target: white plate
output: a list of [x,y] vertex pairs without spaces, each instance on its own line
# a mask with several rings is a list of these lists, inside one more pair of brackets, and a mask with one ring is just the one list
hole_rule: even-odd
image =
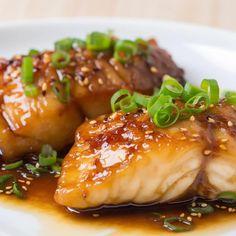
[[[29,48],[47,49],[52,48],[54,41],[66,36],[84,37],[87,33],[95,30],[100,31],[113,30],[118,37],[133,38],[140,36],[146,38],[153,37],[157,38],[161,46],[167,49],[173,56],[176,62],[185,69],[186,75],[186,79],[196,84],[203,78],[213,78],[217,79],[223,89],[236,89],[236,33],[214,29],[206,27],[175,23],[171,22],[151,21],[132,19],[134,20],[107,18],[82,18],[78,19],[60,19],[26,22],[21,22],[5,23],[0,24],[0,55],[9,57],[15,54],[27,53]],[[24,209],[20,206],[12,205],[4,199],[0,203],[0,236],[10,236],[15,235],[19,236],[58,235],[129,235],[144,235],[145,233],[139,230],[137,225],[133,230],[126,231],[122,231],[122,225],[118,230],[116,227],[103,225],[95,228],[90,224],[80,224],[72,223],[52,214],[28,209]],[[231,236],[236,235],[235,225],[231,222],[226,222],[219,227],[211,227],[206,233],[203,229],[184,235],[202,235],[207,233],[207,235],[226,235]],[[0,197],[0,201],[4,197]]]

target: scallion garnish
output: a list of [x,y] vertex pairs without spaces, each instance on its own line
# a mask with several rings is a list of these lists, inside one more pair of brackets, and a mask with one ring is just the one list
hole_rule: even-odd
[[[182,217],[172,217],[164,219],[163,226],[169,230],[172,231],[177,232],[181,232],[190,231],[192,228],[192,222]],[[184,225],[185,226],[179,226],[174,224],[176,223],[180,223]]]
[[36,85],[32,84],[29,84],[25,86],[24,90],[24,94],[28,97],[37,97],[38,95],[38,89]]
[[34,49],[30,49],[28,53],[29,56],[35,56],[39,55],[40,52],[38,50]]
[[0,189],[3,189],[8,181],[12,179],[13,179],[13,175],[9,174],[5,174],[5,175],[0,176]]
[[214,212],[214,208],[209,204],[204,202],[199,202],[195,203],[194,207],[193,204],[189,205],[187,208],[190,213],[200,213],[204,215],[206,214],[210,214]]
[[137,54],[138,50],[137,42],[136,44],[135,42],[128,40],[118,40],[115,45],[114,54],[115,55],[113,55],[116,60],[122,63],[127,63],[133,56]]
[[46,144],[42,146],[41,153],[39,155],[39,165],[42,166],[50,166],[54,165],[57,161],[57,152],[54,150],[53,149],[50,145]]
[[13,192],[15,195],[16,196],[19,198],[24,198],[24,194],[22,190],[20,185],[18,184],[16,180],[13,182]]
[[211,104],[215,104],[219,99],[219,88],[218,84],[216,80],[203,80],[202,85],[201,83],[202,88],[199,88],[188,83],[183,87],[177,80],[170,76],[164,76],[162,85],[160,89],[154,92],[153,96],[149,96],[140,94],[135,91],[132,95],[128,89],[122,89],[118,91],[112,96],[111,101],[111,107],[113,112],[120,110],[124,112],[132,112],[136,111],[138,107],[146,108],[148,113],[152,119],[155,125],[162,128],[168,127],[174,124],[178,119],[181,120],[189,118],[192,115],[200,113],[208,109]]
[[23,82],[23,83],[28,84],[34,83],[33,82],[33,60],[31,56],[27,56],[23,58],[21,70],[21,78]]
[[217,199],[223,202],[231,204],[234,203],[236,203],[236,192],[226,191],[225,192],[221,192],[221,193],[217,195]]
[[73,41],[73,45],[76,49],[76,47],[81,48],[85,48],[86,46],[86,42],[85,41],[78,38],[74,38]]
[[4,167],[7,171],[8,170],[16,169],[23,165],[23,161],[21,160],[18,161],[10,164],[4,165],[6,166]]
[[236,92],[231,91],[227,91],[225,94],[226,102],[231,105],[235,105],[236,103]]
[[74,38],[66,38],[59,40],[54,43],[55,49],[58,50],[68,51],[72,48],[74,40],[72,39]]
[[111,38],[109,34],[98,32],[93,32],[89,34],[88,34],[86,38],[86,46],[89,50],[96,51],[100,51],[105,50],[110,48],[111,44]]
[[219,101],[219,86],[216,80],[212,79],[204,79],[201,84],[201,88],[207,92],[209,96],[210,104],[217,104]]
[[55,51],[52,55],[52,63],[53,67],[55,67],[57,69],[62,69],[66,67],[70,62],[70,54],[65,51],[59,50]]
[[70,93],[71,87],[70,80],[68,78],[64,77],[61,81],[55,81],[52,87],[52,90],[58,99],[61,103],[68,103],[70,99]]

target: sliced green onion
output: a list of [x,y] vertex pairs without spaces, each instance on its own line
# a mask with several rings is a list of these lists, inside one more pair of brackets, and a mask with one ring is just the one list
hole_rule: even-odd
[[113,96],[111,98],[111,107],[113,112],[117,111],[120,108],[119,103],[121,99],[122,98],[127,97],[131,97],[131,95],[129,91],[130,90],[125,89],[121,89],[119,90],[113,94]]
[[5,165],[5,169],[8,170],[16,169],[23,165],[23,161],[22,160],[9,164]]
[[18,181],[14,181],[13,184],[13,192],[15,195],[16,196],[19,198],[24,198],[24,194],[20,186],[17,182]]
[[226,191],[225,192],[221,192],[221,193],[217,195],[217,199],[226,203],[236,203],[236,192]]
[[28,97],[37,97],[38,95],[38,90],[37,86],[33,84],[28,84],[30,85],[26,85],[24,89],[24,94]]
[[210,100],[210,104],[215,104],[219,102],[219,98],[220,94],[219,93],[219,86],[217,81],[213,79],[204,79],[201,84],[201,88],[207,92],[209,96]]
[[0,189],[3,189],[8,181],[13,178],[13,175],[9,174],[5,174],[5,175],[0,176]]
[[132,97],[126,97],[122,99],[121,99],[119,103],[120,109],[124,112],[133,112],[137,110],[137,106],[135,102],[133,101]]
[[[191,222],[184,218],[180,217],[172,217],[164,219],[163,226],[169,230],[172,231],[177,232],[181,232],[190,231],[192,228],[192,222]],[[175,223],[181,223],[185,225],[186,226],[177,226],[173,224]]]
[[56,173],[60,173],[61,171],[61,166],[57,165],[52,165],[54,166],[51,166],[52,171]]
[[21,78],[23,83],[28,84],[33,83],[33,60],[31,56],[27,56],[23,58],[21,70]]
[[231,105],[235,105],[236,103],[236,92],[231,91],[227,91],[225,94],[226,102]]
[[70,100],[70,95],[71,85],[70,80],[65,77],[64,76],[63,80],[59,81],[60,80],[55,81],[52,87],[52,90],[53,92],[61,103],[68,103]]
[[137,54],[138,50],[137,44],[135,42],[128,40],[118,40],[115,45],[114,54],[115,55],[113,55],[116,60],[122,63],[125,63],[129,61],[133,56]]
[[39,155],[39,162],[40,166],[50,166],[54,165],[57,161],[57,152],[54,150],[53,149],[50,145],[47,144],[42,146],[41,153]]
[[110,48],[111,44],[111,38],[109,34],[107,34],[99,32],[92,32],[92,33],[87,35],[86,40],[86,47],[90,50],[96,51],[100,51],[105,50]]
[[208,95],[205,93],[200,93],[190,98],[185,104],[185,111],[188,111],[192,113],[199,113],[204,111],[209,107],[210,103],[210,101]]
[[214,212],[214,208],[210,205],[208,203],[202,202],[198,202],[197,201],[196,206],[193,207],[192,204],[187,207],[188,211],[191,213],[197,213],[206,214],[210,214]]
[[69,53],[68,53],[65,51],[58,50],[56,51],[52,54],[52,64],[54,68],[58,69],[62,69],[66,67],[70,62],[70,57]]
[[150,97],[151,96],[148,96],[135,92],[133,94],[133,100],[136,104],[141,106],[143,107],[147,107]]
[[39,174],[42,173],[46,173],[50,171],[46,169],[41,167],[37,167],[31,164],[27,163],[28,164],[25,164],[26,169],[29,171],[33,174],[37,176],[41,175]]
[[40,52],[38,50],[34,49],[30,49],[30,51],[28,53],[29,56],[36,56],[40,54]]
[[166,104],[159,108],[157,112],[155,114],[153,118],[153,121],[155,125],[159,127],[164,128],[168,127],[175,123],[176,123],[177,120],[179,116],[179,111],[178,107],[174,104],[173,103],[171,104]]
[[66,38],[59,40],[54,43],[55,49],[57,50],[68,51],[72,48],[74,40],[72,39],[74,38]]
[[171,104],[172,102],[172,97],[168,95],[164,95],[162,93],[159,97],[159,95],[155,95],[152,97],[151,98],[148,103],[147,109],[150,116],[153,117],[155,114],[160,108],[161,107],[166,104]]
[[169,95],[173,98],[179,97],[181,95],[183,91],[183,87],[177,80],[172,77],[168,75],[165,75],[163,78],[163,82],[159,92],[159,94]]
[[205,91],[201,89],[200,88],[193,85],[188,82],[187,81],[184,87],[183,93],[182,94],[182,98],[185,102],[189,100],[189,99],[193,97],[199,93],[201,93]]
[[86,47],[86,42],[85,41],[78,38],[74,38],[73,40],[73,44],[75,47],[84,48]]

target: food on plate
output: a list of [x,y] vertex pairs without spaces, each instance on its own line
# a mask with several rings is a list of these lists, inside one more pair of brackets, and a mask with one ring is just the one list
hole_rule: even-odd
[[51,144],[56,150],[60,150],[73,142],[74,133],[79,124],[81,124],[85,117],[92,118],[111,112],[109,102],[112,94],[121,88],[127,88],[132,91],[137,91],[147,94],[151,94],[154,88],[159,87],[164,74],[169,74],[176,77],[183,84],[183,70],[177,67],[169,54],[158,46],[155,40],[146,41],[139,39],[134,41],[117,39],[109,34],[94,32],[87,36],[86,41],[73,38],[68,38],[55,42],[55,51],[46,51],[41,53],[32,49],[27,56],[15,56],[10,60],[0,59],[0,102],[1,106],[0,123],[0,152],[6,162],[10,162],[21,158],[28,153],[38,153],[43,144]]

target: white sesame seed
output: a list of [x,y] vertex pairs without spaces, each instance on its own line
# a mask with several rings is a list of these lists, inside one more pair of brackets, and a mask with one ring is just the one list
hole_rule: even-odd
[[194,138],[201,136],[198,134],[192,134],[192,137],[196,137]]
[[26,184],[29,185],[32,183],[30,181],[26,181]]
[[185,132],[187,131],[187,128],[180,128],[180,131]]
[[195,121],[195,116],[192,115],[190,118],[190,121]]
[[13,191],[11,189],[10,191],[6,191],[5,194],[9,195],[12,194]]
[[98,84],[102,85],[104,83],[102,79],[100,78],[98,78]]
[[183,217],[185,216],[185,213],[182,213],[178,216]]
[[225,138],[220,140],[222,141],[220,142],[224,143],[228,141],[228,140],[229,139]]
[[215,123],[215,120],[213,118],[209,117],[208,118],[208,122],[211,123]]
[[232,121],[228,121],[227,125],[229,126],[227,127],[232,127],[233,125]]
[[220,149],[225,150],[227,150],[226,146],[223,144],[221,144],[219,145]]
[[190,215],[189,217],[188,215],[187,220],[191,222],[192,221],[192,217]]
[[99,217],[101,215],[97,214],[93,214],[93,217]]
[[90,124],[94,124],[98,122],[95,120],[93,120],[88,123]]
[[227,207],[226,206],[222,206],[219,208],[223,209],[227,209]]
[[191,205],[192,207],[196,207],[196,203],[194,201]]
[[144,134],[151,134],[155,131],[150,130],[148,130],[144,132],[146,133]]
[[88,85],[89,83],[89,79],[86,77],[83,82],[84,85]]
[[25,183],[25,180],[19,179],[18,178],[18,182],[21,183]]
[[24,184],[22,187],[23,190],[27,191],[28,190],[26,186]]
[[202,214],[200,213],[198,213],[198,217],[201,218]]
[[182,141],[188,139],[184,136],[179,139],[182,140]]
[[6,186],[5,189],[8,190],[12,189],[13,186]]
[[81,71],[85,73],[90,71],[88,67],[83,66],[81,69]]
[[151,72],[154,73],[158,73],[158,69],[156,67],[152,66],[150,69]]
[[202,203],[201,206],[202,207],[204,208],[208,206],[206,203]]
[[47,90],[47,83],[44,82],[42,86],[42,90],[45,91]]
[[93,84],[89,84],[88,89],[91,93],[93,90]]
[[198,216],[198,213],[191,213],[191,216]]
[[204,152],[204,155],[208,155],[212,153],[212,151],[210,150],[204,150],[203,154]]
[[3,193],[4,191],[5,190],[0,190],[0,193]]

